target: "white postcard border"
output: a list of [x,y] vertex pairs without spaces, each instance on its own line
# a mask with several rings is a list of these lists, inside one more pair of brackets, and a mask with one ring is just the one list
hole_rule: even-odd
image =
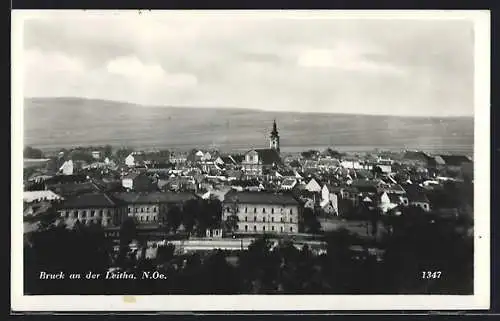
[[[12,10],[12,70],[12,103],[11,110],[12,138],[11,153],[12,163],[11,180],[12,188],[11,201],[12,207],[11,219],[11,310],[16,311],[223,311],[246,311],[263,310],[267,311],[314,310],[336,311],[351,310],[464,310],[489,309],[490,305],[490,15],[489,11],[395,11],[363,11],[359,10],[337,11],[318,10],[304,11],[209,11],[218,17],[229,15],[248,18],[257,16],[262,17],[319,18],[353,19],[358,18],[381,19],[471,19],[475,25],[475,79],[474,84],[475,120],[474,172],[475,188],[474,195],[475,201],[474,216],[475,222],[474,241],[474,295],[465,296],[451,295],[234,295],[219,295],[111,296],[80,296],[76,295],[32,296],[23,295],[23,229],[22,214],[23,127],[23,21],[31,17],[41,17],[54,18],[56,14],[73,15],[78,16],[83,14],[102,15],[110,14],[127,16],[137,14],[137,10],[107,11],[53,10]],[[186,15],[205,16],[206,12],[196,11],[170,12],[158,11],[145,11],[144,14],[162,15],[169,14],[179,17]]]

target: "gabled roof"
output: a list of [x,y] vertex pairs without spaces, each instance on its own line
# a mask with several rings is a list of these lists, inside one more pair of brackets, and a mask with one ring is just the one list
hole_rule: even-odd
[[422,202],[429,203],[429,200],[426,195],[423,189],[417,186],[413,185],[407,185],[406,184],[405,189],[407,193],[408,199],[411,202]]
[[285,205],[299,205],[299,203],[291,194],[285,193],[254,192],[245,191],[241,192],[237,192],[232,190],[225,194],[224,199],[224,203],[231,203],[236,202],[246,204],[262,204]]
[[440,156],[444,161],[446,165],[456,166],[460,166],[464,163],[471,163],[471,161],[467,156],[461,155],[440,155]]
[[236,154],[235,155],[231,155],[231,156],[237,164],[243,163],[241,162],[243,161],[245,157],[244,155]]
[[118,206],[119,202],[108,195],[104,193],[89,193],[87,194],[83,194],[67,198],[59,207],[64,209],[79,208],[108,208]]

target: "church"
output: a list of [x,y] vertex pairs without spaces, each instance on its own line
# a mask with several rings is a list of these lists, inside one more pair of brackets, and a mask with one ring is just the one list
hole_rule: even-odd
[[280,138],[277,128],[275,119],[273,123],[273,128],[270,134],[269,147],[268,149],[253,149],[247,152],[244,159],[242,163],[242,169],[247,176],[260,176],[265,174],[266,170],[278,167],[282,165],[282,161],[280,155]]

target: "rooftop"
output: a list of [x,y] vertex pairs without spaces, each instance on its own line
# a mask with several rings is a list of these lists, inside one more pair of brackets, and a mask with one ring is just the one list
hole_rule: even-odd
[[115,207],[118,202],[105,193],[87,193],[89,194],[84,194],[71,197],[65,200],[60,206],[62,208],[104,208]]
[[197,198],[197,196],[192,193],[186,192],[156,192],[146,193],[126,192],[121,193],[117,193],[113,194],[114,197],[128,204],[135,203],[145,204],[164,203],[178,203]]
[[299,205],[299,203],[291,194],[281,193],[257,192],[250,192],[246,191],[242,192],[230,191],[224,195],[224,202],[237,202],[247,204],[263,204],[286,205]]

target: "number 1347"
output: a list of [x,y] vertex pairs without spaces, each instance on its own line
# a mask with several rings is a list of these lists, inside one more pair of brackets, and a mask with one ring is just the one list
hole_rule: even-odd
[[423,271],[422,274],[422,279],[440,279],[441,275],[441,271]]

